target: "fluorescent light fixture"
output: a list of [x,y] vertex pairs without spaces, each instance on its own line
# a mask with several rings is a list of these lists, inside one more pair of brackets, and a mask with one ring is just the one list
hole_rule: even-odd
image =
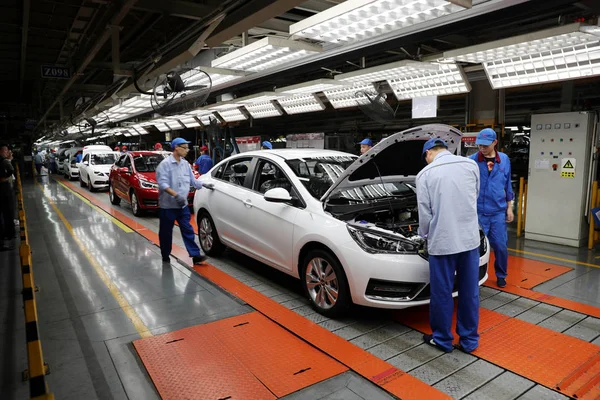
[[294,85],[288,86],[281,88],[275,90],[275,92],[280,93],[291,95],[304,94],[309,94],[321,92],[326,90],[340,88],[345,84],[331,79],[319,79],[317,80],[309,81]]
[[402,60],[404,61],[395,62],[367,68],[352,72],[338,75],[335,78],[336,81],[347,83],[360,83],[364,84],[382,81],[408,75],[416,75],[421,73],[424,71],[439,71],[440,69],[439,65],[435,64],[408,60]]
[[180,119],[180,122],[184,124],[186,128],[191,128],[200,127],[202,124],[193,116],[185,116]]
[[232,122],[246,120],[248,119],[246,115],[242,113],[240,109],[236,107],[237,108],[223,109],[219,110],[218,113],[224,121],[228,122]]
[[128,108],[140,108],[144,109],[147,108],[151,108],[151,96],[142,94],[142,95],[134,97],[125,101],[121,102],[121,107]]
[[372,93],[375,97],[377,93],[374,85],[370,83],[366,84],[357,83],[351,86],[345,86],[339,89],[325,91],[324,93],[328,100],[335,109],[340,109],[344,108],[357,107],[358,103],[365,104],[368,102],[367,96],[358,93],[363,92]]
[[222,68],[215,68],[200,66],[197,69],[192,69],[181,74],[181,78],[186,82],[186,86],[194,86],[203,85],[208,87],[209,83],[209,80],[205,74],[197,71],[199,69],[205,72],[209,75],[212,82],[213,87],[238,79],[246,75],[245,71],[238,71]]
[[307,95],[299,95],[288,97],[278,99],[278,102],[286,112],[286,113],[291,115],[296,114],[314,112],[325,110],[325,106],[316,94],[309,94]]
[[262,103],[267,102],[272,100],[276,100],[283,97],[287,96],[284,94],[273,92],[261,92],[259,93],[235,99],[236,104],[244,105],[254,103]]
[[412,26],[463,10],[472,6],[472,0],[347,0],[337,5],[291,25],[288,31],[293,38],[304,38],[324,42],[344,44],[360,41]]
[[170,119],[165,119],[164,122],[171,130],[178,130],[183,129],[186,127],[180,123],[177,119],[173,119],[169,118]]
[[559,27],[460,49],[444,53],[444,60],[478,63],[482,63],[492,87],[496,89],[575,79],[600,75],[600,27],[575,23]]
[[273,37],[266,37],[262,39],[220,57],[211,62],[211,66],[236,70],[258,72],[312,55],[322,51],[322,47],[312,44]]
[[282,116],[283,114],[280,109],[275,106],[272,101],[265,101],[267,102],[255,103],[250,103],[245,105],[245,107],[251,116],[255,119],[266,118],[273,117]]
[[471,87],[462,68],[454,64],[439,64],[440,69],[436,71],[421,71],[420,73],[412,75],[408,74],[394,79],[389,79],[388,82],[398,100],[405,100],[418,97],[451,95],[470,92]]

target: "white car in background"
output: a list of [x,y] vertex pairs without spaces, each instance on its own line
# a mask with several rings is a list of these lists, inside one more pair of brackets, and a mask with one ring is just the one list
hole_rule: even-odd
[[109,180],[110,170],[113,164],[117,161],[120,156],[120,152],[110,151],[90,151],[86,153],[84,151],[83,159],[79,165],[79,181],[81,186],[83,187],[87,186],[90,191],[103,189],[107,189],[109,185]]
[[63,163],[62,170],[61,172],[64,174],[65,178],[69,180],[76,179],[79,177],[79,170],[77,166],[76,160],[76,156],[78,152],[82,151],[84,149],[81,147],[74,147],[65,151],[66,158]]
[[[416,174],[425,166],[421,157],[423,142],[433,137],[440,137],[448,143],[451,151],[455,152],[460,143],[461,132],[449,126],[436,124],[418,127],[392,135],[360,157],[351,154],[328,150],[306,149],[290,149],[246,152],[225,159],[200,178],[206,187],[196,192],[194,202],[201,247],[210,256],[217,256],[227,246],[300,279],[313,308],[327,316],[334,316],[345,311],[351,303],[373,307],[397,309],[428,304],[430,297],[428,253],[425,240],[418,235],[418,210],[414,182]],[[487,239],[481,230],[479,284],[486,281],[489,250]]]

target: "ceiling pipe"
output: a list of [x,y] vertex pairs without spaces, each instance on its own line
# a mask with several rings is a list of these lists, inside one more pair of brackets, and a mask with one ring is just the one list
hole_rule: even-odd
[[30,9],[30,0],[23,0],[23,15],[22,38],[21,58],[20,73],[20,88],[19,92],[21,98],[23,94],[23,89],[25,74],[26,64],[25,66],[26,58],[27,46],[29,25]]
[[107,41],[111,38],[112,34],[111,26],[120,24],[138,0],[127,0],[120,10],[113,18],[100,37],[99,37],[89,53],[72,77],[65,85],[60,93],[38,122],[35,129],[37,129],[46,118],[50,112],[58,103],[60,99],[83,73],[89,64],[95,57]]

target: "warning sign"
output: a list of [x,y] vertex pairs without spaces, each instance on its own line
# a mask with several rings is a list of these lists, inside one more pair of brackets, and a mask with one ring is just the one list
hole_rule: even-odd
[[576,159],[574,158],[563,158],[561,161],[561,177],[564,178],[575,178],[576,166]]

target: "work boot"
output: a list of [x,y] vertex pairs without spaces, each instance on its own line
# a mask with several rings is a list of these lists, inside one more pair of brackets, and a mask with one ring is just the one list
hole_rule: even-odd
[[202,264],[206,261],[207,257],[204,255],[198,255],[200,256],[195,256],[192,258],[193,262],[194,265],[198,265]]
[[505,278],[498,278],[497,281],[497,286],[501,288],[502,288],[506,287],[506,283],[507,285]]

